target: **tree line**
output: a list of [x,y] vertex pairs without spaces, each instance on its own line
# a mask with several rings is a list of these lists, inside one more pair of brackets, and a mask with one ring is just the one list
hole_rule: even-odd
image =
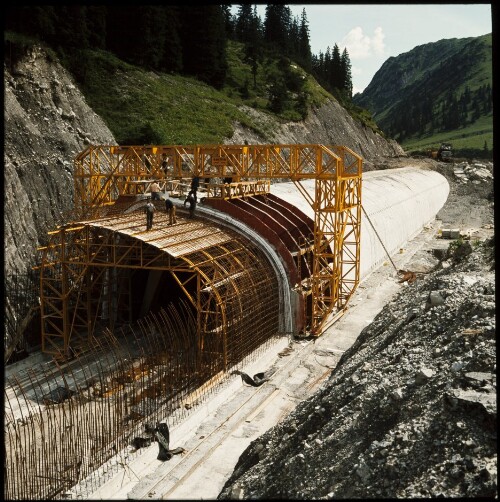
[[[346,49],[341,54],[337,45],[315,56],[311,53],[308,22],[305,8],[300,17],[294,16],[287,5],[266,5],[264,20],[258,15],[256,6],[247,4],[239,5],[236,13],[232,15],[230,5],[201,5],[197,6],[165,5],[110,5],[11,5],[6,9],[5,29],[31,37],[44,42],[64,57],[76,58],[85,49],[107,50],[123,60],[146,69],[195,77],[220,90],[224,85],[228,69],[226,46],[228,40],[241,42],[255,79],[258,66],[265,56],[286,58],[297,63],[313,75],[326,90],[350,99],[352,95],[351,63]],[[293,90],[297,85],[292,76],[284,74],[280,82],[273,82],[271,86],[274,91],[273,99],[279,104],[280,86]]]
[[450,131],[462,128],[473,123],[482,116],[493,112],[493,98],[491,86],[488,82],[472,91],[468,85],[458,97],[454,90],[450,89],[444,98],[436,103],[427,93],[421,101],[416,101],[396,116],[388,128],[388,133],[393,134],[398,141],[402,141],[408,137]]

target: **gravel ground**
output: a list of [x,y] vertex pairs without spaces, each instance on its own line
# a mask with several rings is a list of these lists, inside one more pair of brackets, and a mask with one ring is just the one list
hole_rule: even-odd
[[[475,177],[485,163],[468,163],[460,168],[455,164],[442,165],[429,159],[414,161],[440,171],[450,180],[450,197],[438,216],[444,226],[461,230],[461,238],[449,241],[430,271],[404,286],[367,327],[363,329],[354,343],[343,355],[328,380],[314,396],[302,402],[286,419],[252,442],[242,455],[218,499],[250,499],[277,498],[308,499],[361,498],[498,497],[497,482],[495,291],[495,276],[492,187],[491,175],[480,180]],[[399,159],[389,159],[383,168],[399,167]],[[468,171],[467,180],[456,174],[457,170]],[[493,166],[489,163],[485,168],[492,176]]]

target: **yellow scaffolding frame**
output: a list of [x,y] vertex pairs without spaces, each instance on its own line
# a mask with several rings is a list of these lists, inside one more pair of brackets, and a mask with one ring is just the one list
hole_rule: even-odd
[[[126,273],[127,269],[141,269],[150,272],[168,272],[197,311],[199,354],[204,354],[205,340],[221,340],[217,355],[221,371],[233,362],[235,351],[231,346],[237,326],[231,328],[230,324],[251,316],[246,322],[254,323],[253,316],[244,310],[248,302],[269,310],[269,318],[279,319],[278,293],[271,266],[263,257],[257,246],[238,239],[232,232],[222,231],[214,224],[210,229],[204,222],[192,222],[170,228],[168,233],[143,232],[136,230],[144,225],[142,213],[133,213],[73,226],[69,225],[50,233],[50,244],[42,248],[42,262],[40,273],[42,325],[42,351],[63,357],[70,355],[70,349],[79,349],[87,345],[96,330],[99,320],[105,319],[106,327],[113,330],[118,317],[130,312],[130,306],[119,290],[123,278],[130,280]],[[157,216],[157,227],[166,227],[168,215],[160,212]],[[248,339],[243,341],[241,352],[249,352],[253,342]],[[162,248],[159,235],[165,242]],[[130,294],[130,283],[125,290]],[[209,346],[213,348],[215,343],[209,342]],[[274,301],[273,305],[263,306]],[[269,325],[262,330],[270,329]]]
[[[317,144],[299,145],[212,145],[190,146],[89,146],[76,157],[74,167],[74,188],[75,216],[78,222],[53,232],[50,245],[43,249],[42,267],[48,267],[41,280],[42,303],[45,307],[44,319],[51,333],[43,339],[60,347],[59,339],[64,340],[65,350],[69,347],[70,333],[80,328],[90,332],[92,321],[85,312],[75,309],[70,320],[66,301],[72,284],[79,284],[79,295],[89,298],[80,305],[90,305],[91,283],[83,288],[81,283],[82,269],[96,256],[102,257],[98,250],[93,249],[97,244],[79,236],[88,222],[96,221],[121,195],[137,195],[144,192],[147,183],[156,180],[171,186],[188,186],[195,175],[202,181],[208,197],[229,199],[269,193],[271,180],[293,181],[314,211],[313,269],[310,281],[312,300],[312,318],[308,335],[319,336],[330,314],[341,315],[359,282],[362,158],[345,146],[328,146]],[[142,268],[152,268],[167,258],[151,252],[151,248],[140,241],[134,245],[128,242],[125,254],[138,254]],[[109,250],[107,259],[116,266],[120,266],[116,253],[118,247],[112,245]],[[302,180],[315,179],[314,198],[303,185]],[[77,265],[78,257],[66,257],[68,249],[83,256],[79,269]],[[55,262],[61,265],[58,272],[52,274],[48,271]],[[182,289],[183,284],[169,262],[168,266]],[[79,234],[70,247],[66,241],[71,234]],[[204,284],[218,282],[222,277],[204,279]],[[195,305],[208,314],[211,307]],[[216,310],[224,315],[225,310],[216,305]],[[215,304],[223,302],[223,298],[216,298]]]

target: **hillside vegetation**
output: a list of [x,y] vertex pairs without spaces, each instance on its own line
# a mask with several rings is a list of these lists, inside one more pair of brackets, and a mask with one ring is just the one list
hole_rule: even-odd
[[[108,52],[85,50],[85,64],[88,69],[80,79],[81,90],[91,106],[105,121],[120,144],[183,144],[220,143],[232,135],[233,123],[237,121],[272,142],[273,131],[267,130],[250,116],[240,111],[239,107],[244,105],[269,114],[281,121],[301,121],[306,118],[309,110],[335,98],[320,85],[313,76],[288,59],[268,56],[256,64],[255,81],[250,62],[245,60],[244,45],[238,42],[229,41],[227,46],[228,66],[226,81],[222,89],[218,90],[194,78],[148,70],[124,62]],[[384,136],[368,111],[358,107],[339,96],[340,103],[355,120]],[[273,94],[269,89],[285,74],[286,86],[279,112],[273,109]]]
[[[266,81],[275,72],[278,63],[277,59],[266,59],[258,66],[256,85],[248,84],[251,74],[249,66],[243,62],[241,44],[231,41],[228,48],[229,63],[227,83],[220,91],[194,78],[146,70],[126,63],[106,51],[86,51],[86,64],[89,69],[81,79],[80,86],[90,106],[105,120],[120,144],[174,144],[219,143],[232,135],[232,124],[237,121],[264,137],[268,137],[270,131],[262,130],[260,125],[237,108],[244,104],[270,113]],[[315,80],[296,65],[290,65],[290,77],[301,81],[304,98],[290,92],[282,112],[277,116],[284,120],[302,120],[308,106],[320,104],[331,96],[319,86]]]
[[[255,81],[249,64],[244,59],[243,44],[229,41],[227,51],[229,64],[226,82],[221,91],[193,77],[148,70],[125,62],[108,51],[88,49],[79,53],[78,68],[75,61],[65,61],[67,67],[73,74],[88,103],[104,120],[120,144],[188,144],[219,143],[232,135],[234,121],[238,122],[265,138],[271,138],[271,132],[264,129],[248,115],[239,110],[240,105],[246,105],[272,115],[282,121],[303,121],[310,106],[318,106],[333,97],[318,84],[316,80],[299,66],[278,58],[266,57],[258,64]],[[269,83],[277,74],[283,72],[283,63],[288,65],[287,74],[290,89],[295,85],[297,92],[288,91],[280,113],[271,112]],[[24,52],[23,47],[31,47],[32,39],[12,33],[6,33],[6,41],[16,54]],[[10,56],[8,51],[5,59],[10,63]],[[365,112],[364,122],[368,123]]]
[[444,142],[451,142],[456,155],[492,157],[493,147],[492,74],[492,36],[491,34],[473,38],[449,39],[419,46],[408,52],[388,59],[376,74],[364,92],[353,97],[354,103],[369,110],[378,124],[387,134],[395,139],[410,153],[421,153]]

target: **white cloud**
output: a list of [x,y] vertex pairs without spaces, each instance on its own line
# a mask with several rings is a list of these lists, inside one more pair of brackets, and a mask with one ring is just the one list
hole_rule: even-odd
[[384,40],[385,36],[381,27],[377,27],[374,31],[373,37],[364,34],[362,28],[358,26],[350,30],[348,34],[344,37],[339,45],[341,52],[346,48],[349,54],[350,60],[359,59],[366,59],[374,55],[383,56],[385,47]]
[[385,34],[384,35],[383,30],[381,27],[377,27],[374,32],[374,36],[372,39],[372,45],[374,53],[375,54],[379,56],[384,56],[385,54],[385,46],[384,42]]

